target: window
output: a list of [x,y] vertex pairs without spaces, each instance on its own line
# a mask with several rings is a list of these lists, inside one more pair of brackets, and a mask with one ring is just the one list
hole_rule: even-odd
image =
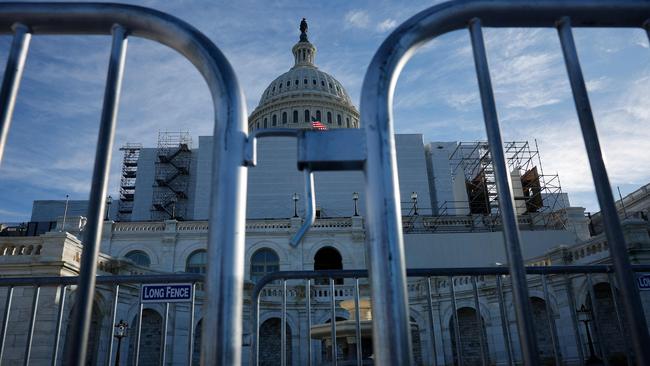
[[260,128],[260,124],[259,120],[256,124],[256,128],[259,129]]
[[135,250],[128,252],[124,257],[132,261],[136,264],[140,266],[147,267],[149,267],[151,263],[149,256],[144,252],[139,250]]
[[290,81],[287,81],[286,86],[289,87],[290,87]]
[[277,124],[277,115],[274,114],[272,117],[272,126],[276,126]]
[[256,282],[260,279],[267,274],[279,271],[279,258],[277,254],[272,250],[267,248],[263,248],[255,252],[251,258],[250,277],[252,282]]
[[321,121],[321,112],[322,111],[318,110],[316,112],[316,117],[317,121]]
[[308,79],[305,78],[303,82],[303,84],[307,85],[308,83]]
[[282,124],[287,124],[287,120],[288,120],[287,116],[287,112],[283,112],[282,117]]
[[[314,270],[339,270],[343,269],[342,258],[339,252],[335,248],[331,247],[322,247],[316,254],[314,258]],[[318,284],[329,284],[329,279],[317,279],[316,282]],[[335,279],[335,284],[343,284],[343,279]]]
[[195,251],[187,258],[186,265],[186,273],[196,273],[201,274],[206,273],[207,265],[207,254],[205,249],[200,249]]
[[299,83],[299,82],[296,78],[295,83],[296,87]]
[[313,79],[313,85],[317,85],[317,83],[316,79]]
[[333,84],[329,83],[329,88],[332,89],[332,85]]
[[282,89],[283,84],[281,83],[279,83],[278,86],[279,89]]
[[331,112],[328,111],[327,114],[327,123],[330,124],[332,123],[332,116]]
[[338,114],[337,117],[337,123],[340,127],[342,124],[342,118],[340,114]]
[[294,110],[293,113],[293,123],[298,123],[298,119],[299,119],[298,115],[298,111],[296,110]]
[[310,114],[309,110],[305,110],[304,113],[304,122],[305,122],[309,123],[310,121]]
[[349,129],[350,127],[350,121],[349,117],[346,117],[346,124]]
[[325,83],[322,79],[321,82],[321,86],[323,86],[324,88],[325,84]]
[[267,118],[264,118],[264,128],[267,128],[268,126],[268,122]]
[[275,92],[275,86],[273,86],[272,91]]

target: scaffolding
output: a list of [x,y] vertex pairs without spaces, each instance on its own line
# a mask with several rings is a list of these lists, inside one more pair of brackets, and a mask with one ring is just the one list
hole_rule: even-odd
[[152,219],[157,221],[169,219],[183,220],[187,217],[188,203],[188,193],[190,177],[190,168],[192,157],[192,141],[188,131],[170,132],[159,132],[158,144],[156,152],[155,179],[153,188]]
[[118,221],[130,221],[132,215],[134,202],[136,178],[137,178],[137,167],[141,149],[144,147],[139,143],[127,143],[120,148],[123,153],[123,157],[120,186],[120,196],[118,208]]
[[[532,225],[558,228],[564,227],[565,217],[563,210],[565,203],[558,174],[544,174],[543,167],[536,139],[533,146],[527,141],[513,141],[504,143],[504,149],[507,165],[510,172],[517,215],[527,217]],[[457,177],[464,177],[467,196],[466,210],[469,215],[486,215],[499,216],[498,192],[496,186],[495,174],[489,149],[488,143],[483,141],[460,142],[450,156],[450,162],[453,174]],[[443,204],[438,211],[443,212],[445,208]]]

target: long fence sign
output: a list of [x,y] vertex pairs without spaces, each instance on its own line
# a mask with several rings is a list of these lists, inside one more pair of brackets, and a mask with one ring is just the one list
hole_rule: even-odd
[[148,284],[142,285],[141,297],[142,303],[161,302],[190,302],[192,298],[192,284],[188,283],[182,284]]

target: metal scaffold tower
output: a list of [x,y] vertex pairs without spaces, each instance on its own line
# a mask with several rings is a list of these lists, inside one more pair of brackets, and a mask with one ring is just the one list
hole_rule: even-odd
[[[564,227],[565,217],[562,210],[567,204],[563,195],[558,174],[544,174],[543,168],[538,146],[536,140],[533,147],[528,141],[513,141],[504,143],[504,150],[511,177],[517,215],[530,217],[530,223],[537,226],[554,227]],[[470,214],[485,215],[499,215],[498,195],[492,161],[487,142],[460,142],[450,157],[453,172],[458,177],[464,176],[467,194],[467,207]]]
[[133,210],[135,190],[135,186],[137,175],[137,166],[141,149],[144,147],[139,143],[127,143],[119,149],[123,152],[123,157],[120,187],[120,195],[118,211],[118,221],[130,221]]
[[189,179],[190,168],[192,157],[192,141],[188,131],[182,132],[159,132],[158,144],[156,154],[157,159],[155,167],[155,180],[153,188],[152,220],[162,220],[171,219],[184,220],[187,216]]

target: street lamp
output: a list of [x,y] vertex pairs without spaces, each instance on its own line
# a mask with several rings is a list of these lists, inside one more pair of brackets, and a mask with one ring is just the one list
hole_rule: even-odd
[[110,207],[112,203],[112,196],[109,195],[106,200],[106,207],[107,205],[105,219],[106,221],[109,220],[110,208]]
[[358,213],[358,207],[359,193],[357,192],[353,192],[354,210],[354,216],[359,216]]
[[299,194],[294,192],[292,197],[294,205],[294,213],[293,217],[296,218],[298,217],[297,208],[297,202],[298,202],[300,198]]
[[411,197],[411,199],[413,203],[413,209],[414,215],[418,215],[417,200],[418,196],[416,192],[412,192]]
[[120,364],[120,358],[121,344],[122,338],[126,337],[127,335],[128,323],[123,320],[119,320],[121,321],[116,325],[115,326],[116,330],[115,331],[114,337],[117,338],[118,342],[116,353],[115,364],[117,366]]
[[592,321],[593,315],[592,310],[588,308],[587,309],[583,303],[580,308],[581,309],[576,310],[578,320],[584,323],[585,331],[587,336],[589,351],[590,354],[588,360],[584,363],[587,365],[601,365],[602,363],[600,359],[595,355],[594,347],[588,323]]

